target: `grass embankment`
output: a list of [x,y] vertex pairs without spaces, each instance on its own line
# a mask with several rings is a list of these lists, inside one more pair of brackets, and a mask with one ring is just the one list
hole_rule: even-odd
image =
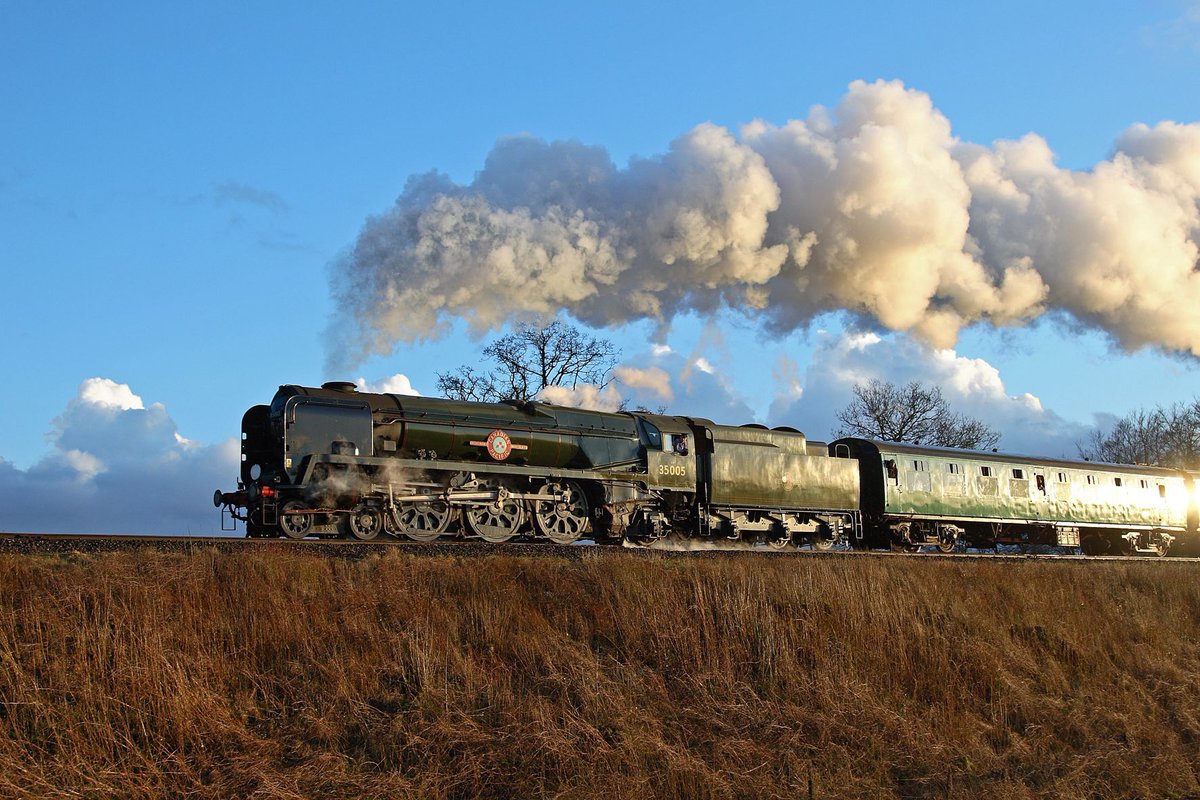
[[148,552],[69,557],[0,556],[0,796],[386,797],[807,797],[889,797],[1162,797],[1200,794],[1195,766],[1200,755],[1200,590],[1193,565],[939,562],[899,559],[636,558],[619,552],[570,561],[508,557],[430,558],[390,553],[356,562],[305,554],[203,552],[192,556]]

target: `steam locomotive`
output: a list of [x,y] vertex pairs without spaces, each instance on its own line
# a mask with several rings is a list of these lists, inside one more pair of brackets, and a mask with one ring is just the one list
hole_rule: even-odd
[[859,548],[886,547],[913,552],[929,545],[947,553],[959,546],[1046,545],[1081,549],[1088,554],[1139,552],[1162,555],[1177,543],[1196,543],[1195,475],[1183,471],[922,447],[852,438],[816,443],[796,429],[718,425],[707,419],[636,412],[607,413],[534,402],[483,403],[360,392],[349,382],[330,382],[319,388],[282,385],[269,405],[254,405],[242,417],[241,472],[236,492],[215,492],[214,505],[244,524],[249,537],[402,537],[418,541],[461,535],[498,543],[520,537],[567,543],[582,539],[643,544],[669,536],[746,541],[781,548],[803,545],[825,550],[842,541]]

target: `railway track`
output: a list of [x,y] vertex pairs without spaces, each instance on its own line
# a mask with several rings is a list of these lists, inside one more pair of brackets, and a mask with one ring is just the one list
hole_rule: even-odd
[[900,553],[885,551],[821,550],[804,547],[781,550],[764,546],[721,546],[706,542],[685,545],[680,543],[643,547],[584,544],[560,545],[547,542],[491,544],[478,540],[451,540],[431,542],[389,541],[366,542],[337,539],[251,539],[236,537],[207,537],[97,534],[53,534],[0,532],[0,554],[64,554],[151,550],[188,553],[211,549],[229,552],[242,552],[252,549],[271,551],[312,552],[343,558],[362,558],[382,553],[391,548],[419,555],[481,557],[494,555],[550,557],[581,559],[600,555],[625,554],[631,557],[660,556],[675,557],[832,558],[890,558],[930,560],[1045,561],[1069,563],[1086,562],[1121,563],[1200,564],[1200,558],[1188,557],[1157,558],[1145,556],[1087,556],[1075,554],[1001,553],[986,551],[944,553],[936,552]]

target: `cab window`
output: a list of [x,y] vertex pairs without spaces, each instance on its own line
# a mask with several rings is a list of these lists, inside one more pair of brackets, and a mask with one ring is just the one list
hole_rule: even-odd
[[639,418],[638,422],[642,433],[644,443],[649,447],[656,449],[662,449],[662,437],[661,433],[657,427],[643,419]]

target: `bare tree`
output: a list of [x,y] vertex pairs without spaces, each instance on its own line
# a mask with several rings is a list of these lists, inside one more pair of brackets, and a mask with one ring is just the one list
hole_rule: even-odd
[[1138,409],[1122,417],[1106,432],[1095,430],[1087,443],[1078,447],[1081,456],[1092,460],[1120,463],[1147,464],[1180,468],[1193,468],[1200,462],[1200,398],[1188,404],[1180,403],[1148,409]]
[[575,388],[580,384],[591,384],[602,390],[610,383],[619,351],[610,341],[590,336],[573,326],[555,321],[543,328],[525,324],[488,344],[483,351],[483,359],[491,365],[478,368],[468,365],[461,366],[456,371],[438,374],[437,388],[443,396],[454,399],[489,402],[535,399],[546,386],[561,386]]
[[841,424],[836,436],[849,436],[945,447],[991,449],[999,442],[1000,434],[981,420],[953,412],[937,386],[930,386],[914,381],[903,386],[876,379],[866,384],[854,384],[854,399],[836,414]]

